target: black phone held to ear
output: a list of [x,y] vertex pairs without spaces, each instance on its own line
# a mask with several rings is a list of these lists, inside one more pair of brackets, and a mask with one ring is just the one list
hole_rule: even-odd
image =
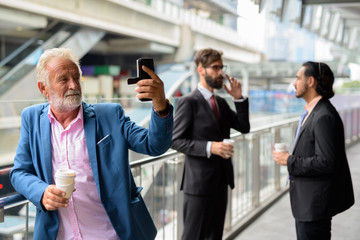
[[[149,79],[151,78],[143,69],[142,71],[142,66],[144,65],[153,71],[154,71],[154,64],[153,59],[147,58],[140,58],[136,60],[137,68],[137,77],[128,79],[128,84],[135,84],[140,80],[145,79]],[[139,100],[142,101],[150,101],[153,99],[143,98]]]

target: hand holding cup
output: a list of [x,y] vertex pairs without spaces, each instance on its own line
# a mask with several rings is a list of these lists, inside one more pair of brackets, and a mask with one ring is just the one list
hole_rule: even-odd
[[55,179],[56,187],[60,189],[66,193],[67,194],[63,197],[69,199],[74,189],[74,188],[76,173],[74,170],[70,169],[58,169],[55,175]]
[[[224,138],[223,143],[231,145],[232,147],[231,146],[232,150],[233,150],[233,149],[235,142],[233,139],[225,139]],[[229,151],[228,151],[226,155],[225,153],[225,158],[227,159],[231,157],[232,157],[233,153],[233,151]]]
[[286,152],[287,150],[287,148],[286,143],[275,143],[274,147],[275,151],[280,152]]
[[273,156],[274,161],[279,165],[286,166],[287,164],[287,160],[289,156],[289,154],[287,150],[287,146],[286,143],[275,143],[274,147]]

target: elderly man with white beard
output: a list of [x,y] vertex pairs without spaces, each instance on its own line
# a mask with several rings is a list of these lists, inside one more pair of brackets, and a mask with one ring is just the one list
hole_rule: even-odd
[[[164,85],[161,79],[150,69],[142,67],[152,78],[140,80],[136,89],[138,99],[146,98],[152,99],[153,107],[149,129],[138,126],[126,116],[121,104],[89,104],[82,101],[80,80],[82,75],[78,59],[70,49],[57,48],[44,51],[37,65],[37,85],[42,94],[47,98],[48,103],[31,106],[22,111],[21,130],[18,147],[10,177],[13,185],[16,190],[37,207],[34,234],[34,239],[109,239],[134,240],[155,239],[156,229],[140,194],[141,188],[136,186],[128,163],[128,150],[155,156],[166,152],[171,144],[173,124],[173,108],[165,98]],[[69,199],[65,198],[65,192],[56,187],[55,171],[66,168],[76,171],[75,190]]]

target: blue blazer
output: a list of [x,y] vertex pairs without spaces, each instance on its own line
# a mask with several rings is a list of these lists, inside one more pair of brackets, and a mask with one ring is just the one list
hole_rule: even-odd
[[[129,239],[134,240],[154,239],[156,235],[156,229],[140,194],[141,188],[136,187],[128,162],[128,148],[136,152],[153,156],[162,154],[167,151],[171,144],[173,124],[173,109],[167,118],[161,118],[152,112],[149,129],[138,126],[125,115],[122,107],[118,104],[92,104],[82,103],[84,118],[84,126],[86,142],[91,166],[100,199],[118,236],[123,240]],[[48,116],[49,103],[31,106],[24,109],[21,115],[21,130],[18,148],[16,154],[13,167],[10,174],[11,181],[16,191],[31,201],[37,209],[34,233],[34,239],[56,239],[59,225],[57,211],[47,211],[41,204],[42,195],[49,184],[53,184],[50,122]]]

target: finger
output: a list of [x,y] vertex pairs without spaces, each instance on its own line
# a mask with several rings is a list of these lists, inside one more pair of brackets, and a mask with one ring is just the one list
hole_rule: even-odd
[[49,188],[49,192],[54,195],[59,196],[65,195],[63,194],[66,193],[62,190],[56,187],[56,185],[52,186],[54,187]]
[[225,85],[227,84],[223,84],[223,86],[226,92],[229,93],[230,93],[230,89]]
[[146,85],[141,85],[142,86],[138,86],[136,89],[135,87],[135,91],[140,93],[147,92],[153,92],[155,87],[154,86]]
[[143,64],[142,68],[146,73],[150,75],[151,79],[156,80],[160,80],[160,79],[155,73],[155,72],[150,69],[144,65]]
[[55,210],[59,208],[67,208],[68,206],[68,202],[64,203],[61,203],[53,201],[49,200],[51,201],[49,201],[45,204],[45,208],[49,210]]
[[230,82],[230,76],[227,74],[225,74],[225,75],[229,82]]
[[134,90],[137,92],[145,92],[154,93],[154,94],[163,92],[164,87],[163,83],[159,78],[159,81],[156,81],[152,79],[145,79],[138,81],[137,85],[139,86]]
[[144,99],[149,99],[153,100],[154,97],[153,96],[155,95],[151,94],[142,92],[142,93],[137,94],[136,96],[139,100]]
[[139,81],[138,80],[137,84],[139,87],[144,86],[154,86],[159,84],[158,82],[152,79],[143,79]]
[[47,195],[43,197],[45,197],[44,202],[44,207],[49,210],[55,210],[60,207],[66,208],[68,205],[68,199],[66,199],[60,196],[60,197],[54,194],[47,194]]
[[55,202],[64,203],[68,201],[66,198],[64,198],[66,194],[66,192],[60,189],[56,188],[54,188],[53,191],[53,193],[48,195],[47,198],[51,201]]

